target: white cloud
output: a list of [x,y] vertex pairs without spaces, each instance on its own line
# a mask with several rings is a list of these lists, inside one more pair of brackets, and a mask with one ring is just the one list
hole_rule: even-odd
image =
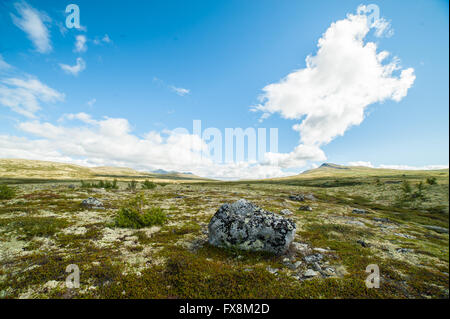
[[372,163],[369,161],[353,161],[355,162],[350,162],[346,164],[349,166],[360,166],[373,168],[374,167]]
[[4,70],[12,68],[13,67],[4,60],[2,55],[0,53],[0,70]]
[[86,36],[82,35],[77,35],[76,38],[75,47],[74,51],[77,52],[86,52],[87,50],[87,43],[86,45],[87,40]]
[[317,156],[317,161],[323,160],[324,154],[314,149],[330,142],[338,136],[342,136],[351,126],[360,125],[364,119],[364,111],[368,105],[390,99],[398,102],[406,96],[408,90],[414,82],[415,76],[412,68],[400,70],[398,58],[386,63],[384,62],[390,53],[386,51],[377,52],[377,45],[372,42],[365,43],[364,39],[370,30],[367,24],[367,16],[359,14],[355,15],[349,14],[346,18],[333,23],[318,41],[318,49],[317,54],[306,57],[306,67],[292,72],[278,82],[266,86],[260,99],[261,103],[251,109],[263,112],[262,119],[273,113],[279,113],[283,118],[302,120],[292,128],[300,133],[300,146],[309,146],[304,148],[297,147],[293,152],[286,155],[276,155],[289,159],[301,159],[286,161],[292,165],[303,164],[303,158],[311,158]]
[[64,94],[61,93],[47,86],[34,77],[29,76],[25,78],[8,78],[0,79],[0,105],[8,107],[15,112],[31,118],[36,118],[35,113],[41,109],[41,102],[52,103],[64,100]]
[[109,38],[108,34],[105,34],[103,38],[102,37],[102,41],[106,43],[110,43],[111,41],[110,36]]
[[69,74],[76,76],[82,71],[86,68],[86,64],[84,60],[80,57],[76,59],[76,64],[73,66],[68,65],[64,64],[59,64],[62,70]]
[[112,43],[112,41],[108,34],[106,34],[100,39],[99,39],[96,37],[93,41],[94,44],[99,45],[103,43]]
[[20,17],[17,16],[11,13],[12,21],[13,19],[14,24],[26,33],[28,37],[33,43],[37,51],[41,53],[49,53],[52,49],[49,32],[44,22],[49,22],[50,18],[44,13],[40,12],[34,8],[24,1],[15,3],[14,5]]
[[172,91],[181,96],[184,96],[190,93],[190,90],[189,89],[181,88],[173,86],[169,86]]
[[91,107],[96,103],[96,99],[94,98],[92,99],[87,102],[87,104],[90,108]]
[[420,166],[400,165],[386,165],[382,164],[377,167],[382,168],[390,169],[403,170],[432,170],[445,169],[449,168],[449,165],[430,165]]
[[89,166],[106,165],[125,166],[143,170],[165,169],[169,171],[173,170],[181,172],[189,171],[201,176],[206,176],[227,179],[262,178],[288,175],[279,166],[245,162],[225,164],[215,163],[209,155],[207,145],[196,135],[176,130],[166,130],[161,132],[151,131],[141,136],[133,135],[131,126],[126,119],[118,118],[105,118],[98,120],[85,113],[66,114],[60,118],[57,125],[48,122],[30,121],[18,123],[17,128],[33,137],[31,138],[22,138],[6,135],[0,135],[0,147],[3,157],[15,157],[76,163]]
[[391,165],[381,164],[376,166],[371,163],[372,162],[362,161],[356,161],[354,162],[350,162],[346,164],[349,166],[360,166],[374,168],[394,169],[397,170],[428,170],[445,169],[449,167],[448,165],[428,165],[422,166],[400,165]]

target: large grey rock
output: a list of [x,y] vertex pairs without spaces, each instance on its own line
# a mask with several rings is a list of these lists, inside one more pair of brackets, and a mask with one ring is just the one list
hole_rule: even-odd
[[241,199],[231,204],[227,203],[221,206],[212,218],[208,226],[210,244],[219,247],[233,247],[244,250],[259,251],[265,251],[277,254],[282,254],[287,250],[295,235],[296,225],[292,220],[265,210],[244,199]]

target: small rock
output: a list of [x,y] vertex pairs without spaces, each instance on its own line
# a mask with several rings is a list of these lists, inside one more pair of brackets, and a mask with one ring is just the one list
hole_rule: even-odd
[[304,257],[304,260],[308,263],[312,264],[312,263],[321,261],[323,259],[323,255],[319,253],[315,254],[314,254],[307,256]]
[[275,268],[272,268],[268,266],[266,269],[266,270],[272,274],[277,274],[277,273],[279,269]]
[[365,247],[369,247],[369,244],[362,240],[357,240],[357,243],[361,245],[361,246],[367,248]]
[[439,233],[447,233],[448,235],[449,231],[449,230],[443,227],[436,226],[430,225],[424,225],[424,227],[430,230],[433,230]]
[[303,197],[308,200],[315,201],[316,199],[314,195],[312,194],[308,194]]
[[396,251],[400,253],[410,253],[414,251],[412,249],[404,248],[397,248]]
[[298,194],[296,195],[290,195],[289,198],[290,200],[295,201],[303,201],[305,200],[305,196],[302,194]]
[[299,210],[306,211],[312,211],[312,208],[310,206],[304,205],[306,206],[301,206],[300,205]]
[[357,214],[367,214],[370,213],[366,210],[362,209],[354,209],[353,208],[352,213]]
[[89,197],[89,198],[82,201],[81,205],[88,208],[104,209],[104,206],[102,202],[97,199],[93,197]]
[[311,269],[309,269],[302,275],[307,278],[315,277],[319,275],[319,272],[315,271]]
[[293,242],[292,244],[292,248],[293,247],[295,251],[302,253],[308,250],[308,245],[303,243],[295,242]]
[[409,239],[416,239],[416,237],[411,235],[399,233],[394,233],[394,235],[404,238]]
[[282,210],[281,210],[280,214],[287,216],[294,214],[288,209],[284,209]]
[[320,253],[326,253],[330,251],[328,249],[320,248],[314,248],[313,250]]
[[365,224],[363,222],[355,220],[351,220],[346,222],[348,224],[350,224],[360,226],[365,226]]
[[314,262],[313,265],[314,270],[319,271],[323,270],[322,269],[318,262]]
[[389,222],[391,221],[387,218],[375,218],[377,217],[373,218],[374,221],[375,219],[375,221],[384,223],[385,222]]

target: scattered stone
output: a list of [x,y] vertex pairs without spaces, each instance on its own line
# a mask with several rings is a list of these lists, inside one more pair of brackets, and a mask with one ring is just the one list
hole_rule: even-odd
[[404,248],[397,248],[396,251],[400,253],[410,253],[414,251],[412,249]]
[[319,248],[314,248],[313,250],[320,253],[325,253],[329,252],[329,249]]
[[449,231],[447,228],[437,226],[429,225],[424,225],[424,227],[430,230],[433,230],[439,233],[447,233],[448,235]]
[[316,199],[314,195],[312,194],[308,194],[303,197],[308,200],[315,201]]
[[265,269],[272,274],[277,274],[279,269],[275,268],[272,268],[269,266]]
[[370,213],[366,210],[362,209],[354,209],[353,208],[352,213],[357,214],[368,214]]
[[363,222],[355,220],[351,220],[346,222],[348,224],[350,224],[360,226],[365,226],[365,224]]
[[416,239],[416,237],[411,235],[399,233],[394,233],[395,236],[396,234],[396,236],[408,239]]
[[322,269],[318,262],[314,262],[313,265],[314,270],[319,271],[323,270]]
[[323,270],[323,274],[326,276],[334,276],[336,273],[335,269],[331,267],[328,267]]
[[298,252],[303,253],[309,249],[307,244],[297,242],[293,242],[292,245],[293,249]]
[[311,269],[308,269],[303,275],[304,277],[309,278],[318,276],[320,273]]
[[361,245],[361,246],[366,248],[370,246],[369,244],[362,240],[357,240],[357,243]]
[[97,199],[93,197],[89,197],[88,199],[83,200],[81,204],[83,207],[99,209],[104,209],[104,206],[102,202]]
[[303,201],[305,200],[305,196],[302,194],[298,194],[296,195],[290,195],[289,198],[290,200],[295,201]]
[[306,211],[312,211],[312,208],[310,206],[304,205],[306,206],[301,206],[300,205],[299,210]]
[[387,218],[380,218],[374,217],[373,220],[375,220],[375,221],[384,223],[385,222],[389,222],[391,221]]
[[315,253],[317,254],[308,255],[310,256],[305,256],[304,259],[307,263],[312,264],[312,263],[321,261],[323,259],[323,255],[319,253]]
[[69,187],[67,188],[71,189],[75,189],[76,188],[75,185],[71,184],[67,186]]
[[282,210],[281,210],[280,214],[287,216],[294,214],[288,209],[284,209]]
[[234,247],[244,250],[261,251],[265,251],[277,254],[281,254],[286,251],[294,238],[296,229],[296,224],[290,219],[275,214],[265,210],[244,199],[241,199],[231,204],[226,203],[220,207],[210,221],[208,226],[209,236],[209,243],[214,246],[223,247]]
[[174,199],[181,199],[185,198],[185,196],[179,195],[174,197],[176,198]]

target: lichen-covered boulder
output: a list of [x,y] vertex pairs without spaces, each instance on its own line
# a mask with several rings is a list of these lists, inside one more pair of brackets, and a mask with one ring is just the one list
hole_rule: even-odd
[[209,244],[220,247],[232,247],[244,250],[261,251],[265,251],[276,254],[281,254],[285,252],[294,238],[296,229],[296,225],[292,220],[265,210],[244,199],[241,199],[231,204],[227,203],[221,206],[212,218],[208,226]]

